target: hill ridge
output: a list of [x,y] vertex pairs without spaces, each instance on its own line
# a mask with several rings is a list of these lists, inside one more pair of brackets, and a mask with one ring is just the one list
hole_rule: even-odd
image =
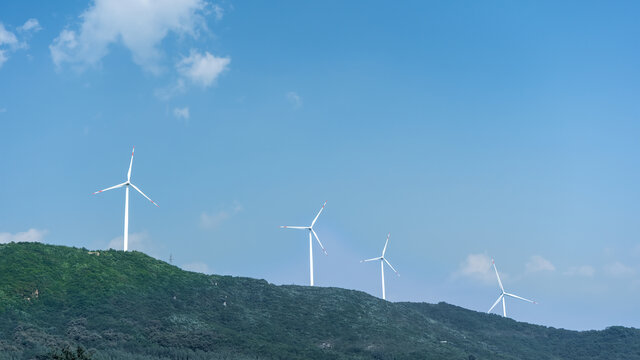
[[384,301],[361,291],[337,288],[270,284],[265,280],[189,272],[140,252],[102,250],[92,253],[87,249],[37,243],[0,244],[0,359],[34,358],[69,345],[79,345],[92,351],[94,359],[443,359],[640,359],[640,329],[612,327],[599,331],[574,331],[529,324],[491,314],[480,313],[442,302],[437,304]]

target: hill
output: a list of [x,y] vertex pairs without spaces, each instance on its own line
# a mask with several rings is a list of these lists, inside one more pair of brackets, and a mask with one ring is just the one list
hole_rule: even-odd
[[81,249],[32,243],[0,244],[0,359],[22,359],[43,358],[67,345],[81,346],[93,353],[93,359],[459,359],[640,359],[640,330],[613,326],[602,331],[576,332],[523,323],[446,304],[406,303],[391,303],[358,291],[341,289],[298,286],[275,286],[262,280],[188,272],[138,252],[107,251],[91,252]]

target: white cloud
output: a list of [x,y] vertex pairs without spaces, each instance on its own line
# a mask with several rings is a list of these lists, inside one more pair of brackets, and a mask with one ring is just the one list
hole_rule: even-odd
[[158,73],[162,70],[159,64],[161,54],[158,47],[170,32],[180,36],[187,35],[195,37],[200,29],[207,29],[202,13],[207,3],[203,0],[94,0],[91,6],[80,16],[81,23],[78,30],[68,28],[62,31],[49,47],[54,63],[59,67],[65,62],[78,65],[82,68],[97,65],[108,52],[111,45],[122,44],[131,51],[134,62],[152,73]]
[[227,67],[231,60],[227,57],[217,57],[206,51],[203,55],[194,49],[192,49],[189,56],[184,58],[177,63],[176,67],[179,73],[190,81],[203,87],[207,87],[213,84],[218,77]]
[[179,94],[186,92],[186,87],[184,79],[178,79],[175,84],[167,86],[163,88],[156,89],[154,92],[155,96],[162,100],[168,100],[173,97]]
[[192,262],[194,263],[190,263],[182,265],[181,268],[185,270],[195,272],[207,274],[211,274],[212,272],[207,264],[202,262]]
[[296,109],[301,107],[303,103],[302,98],[295,92],[287,92],[285,96],[286,96],[286,98],[293,106]]
[[0,67],[8,60],[8,56],[6,54],[6,50],[0,49]]
[[215,4],[212,6],[216,21],[221,21],[224,15],[224,9],[220,6],[217,4]]
[[33,18],[29,18],[19,29],[22,31],[28,32],[32,31],[33,32],[37,32],[41,30],[42,28],[39,23],[37,19]]
[[[496,277],[491,267],[491,259],[485,254],[469,254],[463,263],[461,263],[458,270],[454,275],[456,277],[467,277],[487,283],[497,283]],[[505,275],[500,274],[504,279]]]
[[243,209],[242,205],[237,202],[235,202],[233,206],[227,209],[219,211],[214,213],[210,213],[202,212],[200,216],[200,227],[207,229],[215,229],[228,219],[242,211]]
[[68,52],[77,48],[78,44],[75,32],[67,30],[63,30],[61,33],[54,41],[55,46],[51,44],[49,47],[52,58],[55,64],[59,67],[62,62],[71,61],[72,57],[68,53]]
[[183,108],[174,108],[173,113],[176,118],[185,120],[185,121],[189,119],[190,117],[189,107],[185,107]]
[[7,30],[1,22],[0,24],[0,68],[8,59],[8,55],[10,51],[15,51],[15,49],[19,48],[20,44],[15,34]]
[[530,259],[526,264],[526,272],[531,273],[535,272],[548,271],[555,271],[555,266],[549,261],[538,255],[533,255]]
[[614,277],[622,277],[634,275],[637,271],[635,269],[629,266],[625,265],[620,262],[616,262],[605,266],[605,272],[610,275]]
[[17,46],[18,42],[18,40],[14,33],[11,32],[7,30],[6,29],[2,23],[0,23],[0,45],[2,45]]
[[188,80],[192,83],[199,85],[206,88],[214,84],[216,80],[227,68],[230,62],[230,58],[217,57],[206,51],[203,55],[193,48],[188,57],[183,57],[176,65],[176,69],[180,76],[174,84],[161,88],[155,90],[155,95],[162,100],[168,100],[173,97],[186,92],[187,88],[186,81]]
[[586,265],[581,265],[583,266],[578,266],[570,267],[565,273],[564,271],[564,275],[571,276],[576,276],[591,277],[595,274],[595,270],[592,266]]
[[0,234],[0,243],[21,242],[41,242],[44,237],[48,232],[47,230],[40,230],[32,228],[24,232],[20,232],[13,234],[6,232]]

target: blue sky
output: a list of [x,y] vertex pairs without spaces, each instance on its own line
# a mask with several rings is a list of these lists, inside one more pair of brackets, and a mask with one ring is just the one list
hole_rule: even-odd
[[392,233],[387,255],[402,277],[387,276],[387,298],[392,301],[443,301],[486,312],[500,292],[489,262],[494,256],[507,290],[541,302],[537,305],[508,301],[508,316],[521,321],[572,329],[599,329],[613,324],[640,327],[640,190],[640,102],[637,2],[402,2],[206,2],[202,0],[160,1],[145,9],[139,1],[66,1],[62,4],[30,0],[0,6],[0,242],[27,240],[97,249],[121,245],[124,199],[122,189],[90,197],[91,192],[125,181],[131,147],[136,146],[132,181],[160,205],[159,209],[132,193],[130,213],[131,247],[192,270],[261,278],[277,284],[308,284],[308,241],[305,233],[278,229],[279,225],[307,225],[325,200],[329,201],[315,228],[330,256],[314,248],[316,285],[359,289],[380,297],[379,267],[358,261],[379,255],[388,231]]

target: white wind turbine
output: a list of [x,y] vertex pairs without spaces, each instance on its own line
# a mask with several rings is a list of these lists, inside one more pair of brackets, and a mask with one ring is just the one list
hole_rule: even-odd
[[124,186],[126,188],[125,203],[124,231],[124,244],[123,248],[125,252],[128,251],[128,225],[129,203],[129,187],[131,186],[136,190],[143,196],[156,206],[159,207],[158,205],[140,190],[140,189],[130,182],[132,167],[133,158],[135,147],[133,147],[129,169],[127,175],[127,181],[123,183],[95,192],[93,195],[106,191],[122,187]]
[[313,227],[324,208],[326,204],[326,200],[322,207],[312,222],[310,226],[281,226],[281,228],[294,229],[304,229],[309,231],[309,252],[310,274],[310,286],[314,286],[313,258],[313,253],[312,248],[313,240],[312,235],[315,236],[318,243],[322,249],[325,255],[328,255],[325,249],[319,239],[316,233],[313,229]]
[[399,276],[401,276],[384,256],[386,252],[387,247],[390,235],[390,233],[389,233],[382,252],[382,256],[378,257],[360,261],[362,262],[367,262],[371,261],[380,260],[381,268],[382,290],[382,300],[386,300],[385,286],[384,269],[384,263],[386,262],[389,267]]
[[504,288],[499,276],[497,269],[495,265],[495,262],[492,258],[492,264],[496,273],[497,278],[499,285],[501,289],[501,294],[496,301],[488,311],[487,313],[490,313],[497,304],[502,300],[503,314],[504,317],[506,317],[506,312],[505,297],[508,297],[507,296],[522,300],[535,304],[537,304],[537,302],[528,299],[512,294],[505,292]]

